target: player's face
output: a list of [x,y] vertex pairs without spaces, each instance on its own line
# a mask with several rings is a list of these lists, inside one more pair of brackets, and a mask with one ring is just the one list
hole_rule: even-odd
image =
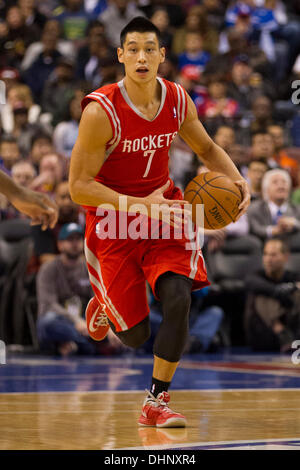
[[152,80],[156,77],[159,64],[163,62],[165,57],[165,49],[159,47],[158,39],[155,33],[151,32],[140,33],[136,32],[132,32],[127,34],[125,41],[122,48],[118,48],[118,56],[119,62],[124,64],[126,76],[130,77],[134,81],[139,82],[148,82]]

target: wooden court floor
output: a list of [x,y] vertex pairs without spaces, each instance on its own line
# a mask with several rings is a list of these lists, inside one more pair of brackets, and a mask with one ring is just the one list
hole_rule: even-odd
[[177,448],[192,447],[200,443],[237,442],[263,440],[300,439],[300,394],[298,389],[290,389],[230,390],[209,390],[171,391],[172,407],[186,415],[188,422],[188,427],[184,429],[173,429],[139,428],[137,422],[144,397],[144,392],[126,391],[88,391],[29,393],[0,393],[0,450],[18,450],[81,450],[95,449],[100,450],[132,448],[145,449]]

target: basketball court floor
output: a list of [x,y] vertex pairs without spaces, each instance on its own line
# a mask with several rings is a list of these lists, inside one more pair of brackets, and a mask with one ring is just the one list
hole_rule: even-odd
[[0,365],[0,450],[58,450],[175,449],[179,451],[205,449],[275,449],[300,450],[300,365],[292,364],[291,355],[251,355],[244,353],[225,353],[216,355],[200,355],[184,356],[176,373],[171,392],[171,407],[187,415],[188,427],[184,429],[139,428],[137,422],[145,394],[144,390],[149,386],[152,369],[152,360],[150,356],[129,355],[110,357],[74,357],[65,359],[41,356],[8,355],[6,365]]

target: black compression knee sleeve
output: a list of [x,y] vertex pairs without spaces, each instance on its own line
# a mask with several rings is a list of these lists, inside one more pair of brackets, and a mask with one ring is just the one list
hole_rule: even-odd
[[126,331],[116,332],[114,325],[109,321],[111,327],[113,331],[116,335],[122,342],[125,345],[133,348],[137,348],[141,346],[146,341],[149,339],[151,331],[150,326],[149,315],[146,318],[136,325]]
[[153,351],[156,356],[170,362],[179,362],[185,346],[188,334],[189,318],[189,314],[191,302],[191,290],[193,281],[185,276],[170,272],[161,275],[156,284],[156,292],[161,302],[163,314],[163,319],[155,339]]

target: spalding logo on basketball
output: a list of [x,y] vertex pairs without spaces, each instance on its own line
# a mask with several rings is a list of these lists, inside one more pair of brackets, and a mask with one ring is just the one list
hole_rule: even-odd
[[242,199],[241,193],[239,189],[229,177],[217,172],[207,172],[196,176],[187,186],[184,193],[184,199],[188,201],[192,205],[193,219],[196,223],[196,208],[197,204],[204,204],[204,228],[213,230],[222,228],[235,221],[239,212],[238,208]]

